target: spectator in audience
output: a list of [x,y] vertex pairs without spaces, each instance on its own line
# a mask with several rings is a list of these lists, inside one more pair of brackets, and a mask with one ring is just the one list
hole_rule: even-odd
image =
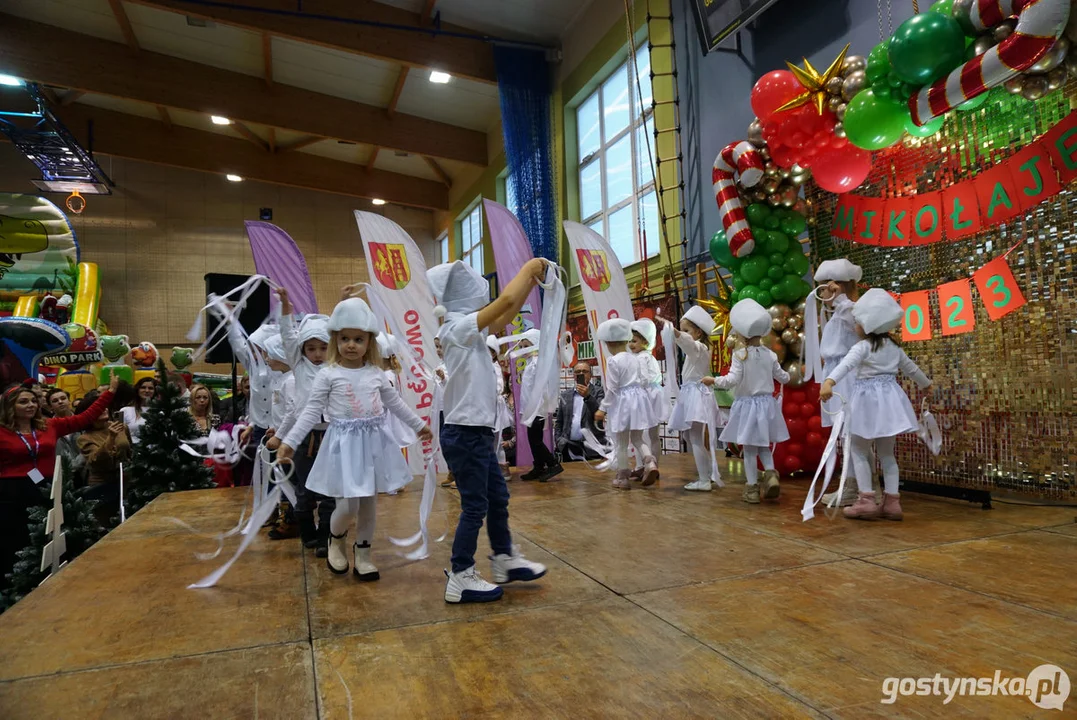
[[195,382],[190,389],[189,409],[202,436],[208,436],[210,431],[218,428],[222,422],[220,416],[212,412],[211,391],[204,385]]
[[46,392],[45,397],[45,407],[51,412],[53,417],[69,417],[75,413],[71,405],[69,393],[59,388],[53,387]]
[[[70,463],[73,473],[79,474],[82,466],[82,458],[77,442],[81,433],[76,432],[58,439],[56,447],[57,454],[64,458]],[[52,411],[52,416],[58,418],[70,417],[75,413],[71,404],[69,394],[65,391],[55,387],[47,390],[45,403],[46,407]]]
[[44,417],[48,418],[53,416],[51,409],[47,401],[47,388],[39,382],[33,384],[31,387],[33,393],[36,401],[40,407]]
[[558,452],[564,461],[570,461],[601,457],[597,453],[584,445],[583,430],[590,429],[601,442],[604,434],[595,427],[594,417],[599,408],[605,393],[593,376],[590,364],[581,361],[574,367],[575,379],[574,387],[562,391],[555,417],[555,441]]
[[0,395],[0,591],[8,586],[6,575],[12,571],[17,551],[29,544],[28,511],[31,506],[44,505],[56,460],[56,440],[71,433],[89,429],[110,404],[119,381],[114,376],[109,390],[104,393],[83,413],[69,417],[45,419],[32,388],[26,385],[13,386]]
[[236,394],[222,405],[221,414],[223,422],[238,424],[245,421],[247,415],[250,389],[250,378],[245,375],[237,380]]
[[[88,473],[86,497],[98,500],[97,519],[104,525],[109,524],[112,517],[118,513],[120,464],[129,461],[131,454],[131,444],[127,429],[120,412],[111,412],[105,407],[90,429],[83,432],[78,440],[78,446],[84,460]],[[77,408],[79,412],[87,411],[99,397],[96,391],[90,391],[79,403]]]
[[156,394],[157,382],[156,378],[150,377],[144,377],[137,382],[134,387],[134,397],[131,404],[122,408],[121,414],[132,442],[137,443],[141,429],[145,422],[143,415],[149,403]]

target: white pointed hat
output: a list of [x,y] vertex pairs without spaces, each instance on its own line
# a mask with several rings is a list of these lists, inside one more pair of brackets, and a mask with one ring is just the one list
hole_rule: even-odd
[[328,331],[339,331],[345,329],[355,329],[370,332],[378,332],[378,320],[366,302],[360,298],[347,298],[336,305],[328,322]]
[[854,305],[852,312],[855,320],[859,324],[866,334],[876,334],[888,332],[899,325],[904,313],[899,303],[887,292],[879,288],[873,288],[864,293]]
[[329,316],[322,314],[307,314],[302,320],[299,327],[299,340],[301,344],[312,339],[316,339],[328,343],[330,338],[328,326]]
[[745,299],[737,302],[730,311],[730,322],[734,330],[743,337],[748,338],[760,337],[770,332],[772,320],[768,312],[763,306],[753,299]]
[[830,281],[845,282],[859,282],[862,277],[862,269],[845,258],[822,261],[814,275],[815,282],[826,282]]
[[657,333],[657,329],[655,323],[651,320],[647,318],[641,318],[631,322],[630,329],[634,332],[639,333],[645,340],[647,344],[647,348],[653,348],[655,344]]
[[705,335],[709,336],[715,330],[715,324],[713,318],[704,308],[694,305],[686,311],[682,317],[697,326]]
[[599,341],[604,342],[628,342],[631,338],[632,329],[628,320],[620,318],[612,318],[603,322],[598,326],[596,334]]
[[269,358],[288,365],[288,360],[284,349],[282,337],[277,334],[267,338],[263,347],[266,353]]
[[451,263],[445,263],[434,267],[427,271],[427,278],[438,305],[435,309],[435,314],[442,318],[446,312],[467,313],[476,312],[488,303],[490,291],[488,281],[477,271],[468,264],[458,260]]

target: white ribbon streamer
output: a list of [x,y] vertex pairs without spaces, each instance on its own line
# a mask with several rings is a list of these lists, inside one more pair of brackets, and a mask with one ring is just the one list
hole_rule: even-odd
[[546,291],[543,300],[542,325],[544,329],[539,340],[539,348],[532,391],[523,399],[522,417],[525,425],[529,427],[539,418],[544,418],[557,409],[560,368],[560,338],[567,319],[567,294],[560,277],[564,270],[553,263],[548,263],[545,281],[538,284]]
[[186,336],[189,341],[196,342],[203,332],[203,312],[210,313],[219,318],[220,324],[205,339],[201,346],[195,350],[194,357],[196,361],[229,339],[229,334],[238,332],[241,340],[246,344],[247,336],[239,320],[240,314],[246,306],[248,300],[263,282],[273,289],[280,287],[264,275],[253,275],[244,282],[224,295],[210,294],[206,305],[199,310],[194,324]]
[[814,377],[817,383],[824,379],[820,351],[821,333],[826,323],[825,314],[820,318],[817,293],[820,287],[815,287],[805,300],[804,337],[800,358],[803,364],[803,378],[806,382]]
[[926,398],[924,398],[921,405],[921,414],[918,427],[916,434],[924,443],[932,454],[936,456],[940,454],[942,443],[942,436],[940,428],[932,413],[929,411]]
[[126,514],[124,500],[124,478],[123,463],[119,463],[119,492],[121,525],[126,519]]
[[[829,486],[836,463],[837,456],[835,451],[840,438],[842,442],[845,456],[838,491],[828,507],[835,507],[840,501],[848,474],[848,467],[850,463],[849,450],[848,425],[846,424],[845,399],[838,393],[833,394],[842,400],[842,407],[837,413],[829,413],[824,406],[823,411],[831,414],[834,418],[831,434],[806,496],[801,513],[803,522],[814,518],[814,507],[821,501]],[[823,485],[816,498],[815,490],[820,475],[825,470]]]
[[[592,466],[595,470],[604,471],[610,468],[615,464],[616,456],[616,449],[613,443],[608,440],[605,444],[601,443],[590,428],[581,428],[585,447],[600,455],[604,460],[596,465]],[[586,453],[584,453],[584,462],[586,462]]]
[[673,324],[669,321],[662,321],[661,335],[666,354],[666,365],[664,376],[665,397],[674,402],[679,396],[679,385],[676,370],[676,356],[675,332]]

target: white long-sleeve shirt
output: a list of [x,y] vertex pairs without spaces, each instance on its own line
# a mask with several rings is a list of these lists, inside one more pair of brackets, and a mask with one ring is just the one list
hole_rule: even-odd
[[711,360],[711,348],[704,343],[694,340],[690,334],[675,329],[674,333],[676,345],[681,349],[685,356],[682,366],[681,384],[697,383],[701,381],[703,377],[710,374]]
[[614,400],[623,389],[633,385],[645,385],[645,378],[642,364],[637,356],[627,351],[618,353],[607,359],[605,375],[603,381],[605,394],[600,405],[600,411],[608,412]]
[[776,354],[768,348],[760,346],[751,346],[734,352],[730,369],[725,375],[715,378],[714,387],[721,389],[734,389],[735,398],[762,395],[772,395],[774,391],[773,382],[776,380],[783,385],[789,382],[790,375],[781,368]]
[[856,329],[856,323],[852,313],[854,304],[846,295],[840,295],[835,298],[832,306],[833,312],[823,329],[819,349],[819,356],[825,361],[829,359],[837,359],[838,363],[860,339]]
[[[258,352],[241,335],[238,322],[234,322],[229,326],[228,339],[234,355],[246,370],[250,385],[247,413],[251,424],[264,429],[272,427],[272,399],[274,382],[279,382],[282,374],[269,368],[264,358],[255,358],[253,353]],[[238,422],[239,418],[232,418]]]
[[294,404],[295,382],[293,373],[289,371],[281,374],[281,381],[274,386],[272,411],[271,416],[272,422],[270,426],[276,429],[280,428]]
[[913,379],[920,388],[931,386],[932,382],[896,343],[887,341],[878,350],[872,351],[870,341],[864,340],[855,344],[839,365],[827,373],[827,378],[836,383],[853,370],[857,370],[857,378],[861,379],[884,375],[896,376],[899,372]]
[[426,425],[407,405],[381,369],[369,364],[357,369],[344,368],[338,365],[327,366],[316,375],[309,398],[283,442],[293,448],[298,447],[324,415],[329,421],[380,417],[388,410],[417,432]]
[[645,387],[662,385],[662,372],[658,361],[651,351],[645,350],[635,355],[640,364],[641,382]]

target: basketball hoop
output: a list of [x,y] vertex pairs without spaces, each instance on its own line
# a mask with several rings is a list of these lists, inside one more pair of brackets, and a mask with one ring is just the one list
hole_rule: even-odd
[[80,194],[78,190],[73,190],[71,195],[66,200],[66,206],[68,210],[77,215],[82,213],[86,206],[86,199]]

